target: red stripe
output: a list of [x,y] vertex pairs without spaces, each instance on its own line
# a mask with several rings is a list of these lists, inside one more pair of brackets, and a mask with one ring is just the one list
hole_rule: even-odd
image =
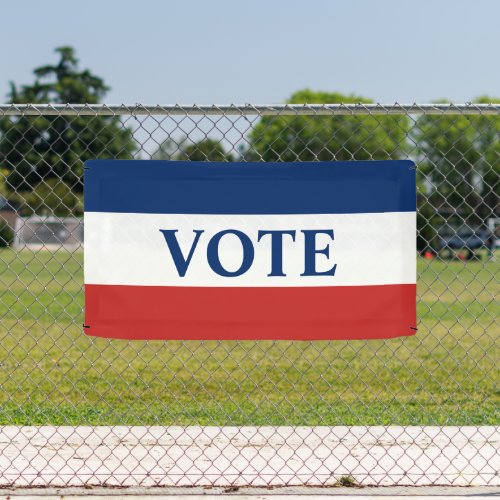
[[108,285],[85,285],[86,303],[85,321],[87,334],[102,337],[129,339],[221,339],[244,340],[268,339],[307,340],[364,339],[387,338],[415,334],[416,318],[416,284],[395,285],[338,287],[163,287]]

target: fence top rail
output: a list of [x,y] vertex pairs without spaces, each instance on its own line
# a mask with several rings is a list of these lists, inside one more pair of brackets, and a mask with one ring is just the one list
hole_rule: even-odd
[[164,115],[211,115],[232,116],[255,115],[259,116],[296,115],[324,116],[329,115],[390,115],[413,114],[440,115],[500,115],[500,103],[476,104],[472,103],[456,104],[450,103],[428,104],[369,104],[357,103],[335,104],[273,104],[189,105],[162,105],[124,104],[118,105],[96,104],[69,104],[0,104],[0,116],[50,116],[103,115],[112,116],[116,115],[137,116]]

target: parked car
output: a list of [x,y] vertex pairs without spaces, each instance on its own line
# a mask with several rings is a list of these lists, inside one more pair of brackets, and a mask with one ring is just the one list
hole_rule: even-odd
[[449,234],[442,234],[438,235],[439,246],[439,250],[466,250],[471,258],[475,251],[485,248],[492,251],[494,244],[494,235],[486,228],[475,229],[468,227],[463,227]]

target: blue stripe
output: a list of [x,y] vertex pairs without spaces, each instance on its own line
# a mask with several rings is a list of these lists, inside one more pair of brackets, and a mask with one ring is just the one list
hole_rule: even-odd
[[207,214],[283,214],[408,212],[416,210],[416,188],[414,163],[410,161],[303,162],[291,163],[233,163],[137,160],[93,160],[86,162],[84,179],[85,197],[84,205],[86,212],[156,213]]

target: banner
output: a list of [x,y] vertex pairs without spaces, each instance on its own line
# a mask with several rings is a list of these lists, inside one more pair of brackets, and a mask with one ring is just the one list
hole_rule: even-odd
[[264,163],[232,163],[130,160],[93,160],[85,163],[85,243],[84,262],[85,284],[85,333],[96,336],[127,339],[277,339],[299,340],[388,338],[415,334],[416,327],[416,191],[414,163],[403,161]]

